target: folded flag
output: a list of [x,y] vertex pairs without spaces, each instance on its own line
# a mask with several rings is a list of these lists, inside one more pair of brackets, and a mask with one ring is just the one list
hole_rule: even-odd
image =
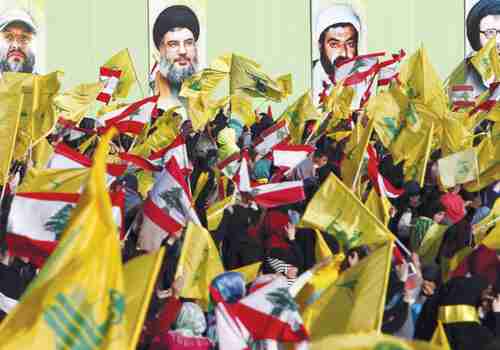
[[99,80],[105,84],[103,90],[97,95],[96,99],[106,104],[108,104],[112,97],[118,85],[120,78],[122,72],[119,70],[115,70],[104,67],[100,67],[100,73]]
[[389,198],[397,198],[404,193],[404,189],[399,189],[394,186],[391,182],[380,173],[379,168],[379,157],[375,148],[373,145],[368,145],[367,149],[368,159],[368,165],[367,170],[368,176],[376,192],[380,195]]
[[284,182],[265,184],[252,187],[250,193],[254,201],[262,207],[269,208],[300,202],[305,199],[304,186],[303,181],[284,181]]
[[157,107],[158,96],[152,96],[135,102],[125,107],[123,107],[105,114],[99,117],[99,120],[104,121],[106,125],[112,125],[124,120],[129,120],[139,122],[146,124],[150,122],[155,116],[156,118],[158,112]]
[[393,81],[399,81],[399,66],[401,61],[406,55],[405,51],[401,49],[399,53],[392,55],[392,59],[379,63],[378,79],[377,83],[378,87],[382,87],[390,85]]
[[137,79],[135,69],[128,49],[124,49],[119,52],[110,58],[102,67],[112,70],[121,72],[119,81],[117,86],[115,86],[115,97],[126,98]]
[[280,144],[283,144],[290,140],[290,133],[285,119],[276,123],[272,126],[261,133],[254,143],[254,147],[259,156],[263,157],[273,150],[274,147]]
[[179,166],[173,156],[165,165],[164,169],[151,191],[149,197],[145,200],[143,209],[144,221],[139,234],[139,246],[146,251],[152,251],[159,248],[164,238],[179,231],[191,221],[200,226],[200,223],[197,215],[192,205],[192,199],[191,192]]
[[500,61],[498,57],[497,48],[497,44],[495,38],[491,38],[480,50],[476,52],[470,60],[471,63],[479,74],[483,82],[486,86],[490,86],[494,82],[500,80]]
[[181,170],[183,174],[187,176],[192,172],[193,168],[192,164],[189,159],[186,145],[185,140],[183,136],[179,134],[172,142],[171,144],[164,148],[157,151],[152,152],[148,158],[151,161],[158,166],[162,166],[166,163],[173,157],[176,159],[177,163]]
[[240,168],[241,162],[241,154],[239,153],[235,153],[223,160],[218,163],[217,162],[217,167],[227,178],[232,179],[237,175]]
[[446,188],[453,187],[458,184],[463,184],[477,179],[479,175],[478,162],[476,151],[473,147],[464,151],[453,154],[438,160],[438,166],[441,184]]
[[[55,249],[74,209],[81,196],[77,193],[26,192],[18,192],[13,199],[8,219],[7,226],[6,241],[11,255],[29,258],[32,263],[38,267],[42,266],[46,259]],[[112,217],[120,232],[120,236],[124,238],[124,211],[125,197],[123,192],[110,192],[112,207]],[[31,220],[26,220],[27,216]]]
[[320,115],[313,103],[310,91],[307,91],[283,112],[279,119],[280,120],[284,119],[288,121],[288,127],[290,131],[291,140],[294,144],[298,145],[302,144],[302,140],[304,132],[304,128],[307,120],[315,119],[319,119]]
[[273,162],[274,166],[289,169],[293,169],[308,157],[316,149],[312,146],[308,145],[292,145],[280,144],[273,148],[272,154],[273,158]]

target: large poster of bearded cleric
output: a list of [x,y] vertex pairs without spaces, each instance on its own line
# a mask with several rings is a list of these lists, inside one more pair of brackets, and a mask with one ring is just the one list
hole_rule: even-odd
[[496,38],[497,48],[500,52],[500,0],[465,0],[465,78],[464,83],[472,85],[474,91],[473,95],[476,96],[487,90],[486,82],[483,81],[467,59],[479,50],[492,38]]
[[45,65],[46,55],[45,57],[46,42],[45,9],[42,1],[24,0],[0,0],[0,76],[6,72],[43,73]]
[[179,94],[182,82],[201,69],[206,66],[206,40],[207,36],[206,13],[207,0],[148,0],[150,42],[149,46],[150,84],[151,92],[160,95],[158,103],[159,108],[166,110],[174,106],[180,105],[178,93]]
[[362,0],[311,0],[311,27],[312,39],[311,43],[312,61],[312,88],[315,105],[319,105],[319,97],[325,86],[331,84],[330,78],[334,73],[336,63],[344,59],[348,59],[366,52],[367,34],[365,8]]

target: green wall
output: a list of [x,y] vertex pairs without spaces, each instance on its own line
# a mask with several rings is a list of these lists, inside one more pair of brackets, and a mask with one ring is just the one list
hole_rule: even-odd
[[[94,81],[100,65],[114,53],[125,47],[129,48],[135,63],[139,77],[146,92],[148,48],[147,0],[46,0],[48,45],[47,52],[48,70],[61,69],[65,71],[64,86],[69,87],[81,82]],[[225,52],[237,52],[251,57],[260,63],[266,71],[273,75],[292,72],[294,81],[294,98],[311,86],[310,62],[310,9],[309,0],[209,0],[207,12],[208,61]],[[431,60],[443,79],[464,56],[464,6],[462,0],[363,0],[366,5],[368,36],[368,51],[383,50],[395,52],[402,48],[410,54],[422,44],[428,49]],[[139,98],[141,93],[138,87],[130,98]]]

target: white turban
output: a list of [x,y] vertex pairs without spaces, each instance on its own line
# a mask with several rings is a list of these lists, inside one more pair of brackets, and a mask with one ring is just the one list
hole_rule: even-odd
[[0,32],[6,27],[14,22],[20,22],[26,25],[33,34],[37,34],[37,27],[32,17],[26,12],[22,10],[17,9],[13,9],[5,12],[0,16]]
[[351,23],[358,33],[358,41],[361,41],[361,34],[362,30],[360,18],[350,5],[339,4],[331,7],[321,12],[317,18],[315,34],[315,41],[318,42],[321,35],[324,30],[333,25],[340,23]]

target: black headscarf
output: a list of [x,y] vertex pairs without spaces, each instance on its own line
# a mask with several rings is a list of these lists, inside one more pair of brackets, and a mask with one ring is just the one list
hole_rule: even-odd
[[476,51],[480,50],[481,46],[479,37],[480,35],[480,21],[485,17],[489,15],[500,15],[500,1],[496,0],[481,0],[472,7],[467,17],[466,23],[467,31],[467,36],[472,48]]
[[163,10],[156,19],[153,29],[153,37],[156,48],[159,49],[163,38],[165,34],[175,28],[188,28],[193,34],[195,41],[197,41],[200,33],[200,25],[196,15],[189,7],[182,5],[174,5]]

